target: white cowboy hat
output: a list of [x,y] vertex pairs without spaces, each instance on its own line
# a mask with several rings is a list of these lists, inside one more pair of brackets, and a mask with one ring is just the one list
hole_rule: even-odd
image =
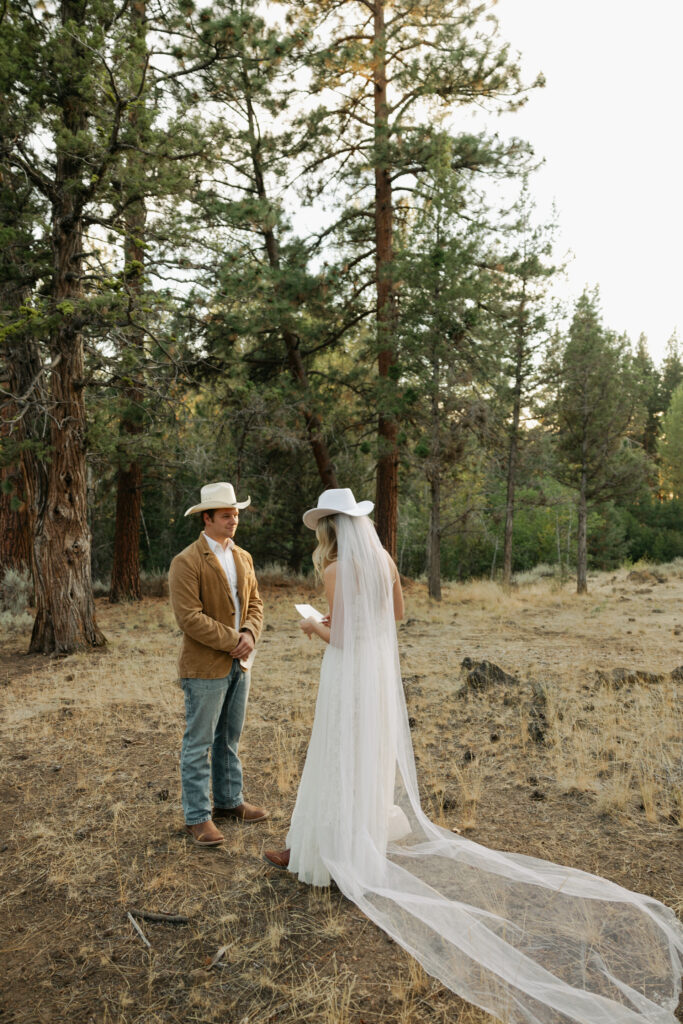
[[242,509],[247,507],[250,503],[250,496],[243,502],[237,502],[233,485],[227,482],[218,482],[201,487],[200,503],[189,508],[184,514],[185,516],[206,510],[222,508],[233,508]]
[[360,516],[367,515],[374,509],[374,503],[370,501],[356,502],[352,491],[347,488],[337,488],[324,491],[319,497],[317,507],[306,511],[303,516],[303,523],[311,529],[315,529],[318,520],[326,515],[343,514],[353,516]]

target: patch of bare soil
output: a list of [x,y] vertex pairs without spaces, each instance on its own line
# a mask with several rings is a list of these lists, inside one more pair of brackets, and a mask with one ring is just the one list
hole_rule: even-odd
[[[294,601],[322,602],[319,594],[302,583],[270,581],[264,592],[267,624],[256,661],[242,751],[249,800],[267,804],[273,817],[262,825],[221,824],[228,840],[223,849],[199,850],[183,836],[178,764],[183,725],[182,693],[174,683],[178,635],[165,599],[145,599],[141,605],[114,606],[98,601],[98,617],[110,643],[104,651],[57,660],[23,656],[29,637],[12,634],[1,639],[0,924],[3,971],[0,1011],[1,1024],[30,1022],[290,1024],[484,1023],[492,1019],[441,987],[335,890],[312,890],[264,865],[261,852],[284,842],[312,722],[322,647],[299,632]],[[680,679],[674,670],[683,663],[682,579],[633,580],[624,572],[591,578],[588,598],[543,581],[506,593],[494,584],[449,585],[439,606],[428,602],[423,585],[408,585],[406,619],[399,630],[404,680],[424,806],[433,819],[489,846],[531,854],[599,873],[681,909],[681,862]],[[176,923],[141,918],[139,911],[180,915]],[[480,666],[483,660],[505,671],[505,676]]]

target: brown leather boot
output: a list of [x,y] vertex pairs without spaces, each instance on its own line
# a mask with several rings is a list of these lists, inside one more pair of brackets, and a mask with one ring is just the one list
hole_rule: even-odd
[[290,849],[286,849],[281,851],[264,851],[263,856],[266,861],[272,866],[282,869],[287,869],[289,864],[290,856]]
[[186,825],[185,828],[195,844],[204,847],[211,847],[219,845],[225,842],[225,838],[210,819],[202,823],[194,825]]
[[212,815],[214,819],[228,818],[238,820],[246,824],[254,823],[266,820],[269,816],[269,812],[265,808],[244,802],[230,809],[215,807]]

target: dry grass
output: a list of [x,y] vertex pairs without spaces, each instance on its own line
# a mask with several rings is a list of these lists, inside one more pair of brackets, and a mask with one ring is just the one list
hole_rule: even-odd
[[[446,991],[334,889],[317,892],[267,868],[260,858],[262,849],[283,844],[314,712],[321,647],[298,632],[293,601],[322,602],[308,580],[285,579],[273,570],[264,589],[268,625],[257,658],[243,746],[248,798],[270,806],[272,819],[251,829],[226,824],[226,848],[201,852],[183,837],[177,761],[183,727],[182,696],[174,681],[178,634],[164,599],[147,599],[139,606],[98,604],[99,619],[111,643],[105,652],[54,660],[22,656],[26,634],[7,633],[2,641],[0,792],[4,828],[0,845],[2,952],[5,980],[0,1001],[2,1023],[67,1021],[115,1024],[186,1024],[208,1020],[231,1024],[447,1024],[483,1024],[491,1019]],[[431,604],[421,583],[407,586],[407,619],[398,632],[423,804],[433,819],[485,843],[576,865],[654,895],[680,910],[681,872],[675,846],[683,820],[680,762],[680,692],[668,673],[683,660],[680,612],[683,584],[678,565],[663,583],[628,580],[626,572],[592,578],[584,600],[547,578],[505,592],[492,582],[446,586],[442,604]],[[465,655],[496,662],[519,682],[461,695],[460,662]],[[139,923],[152,948],[146,948],[125,915],[132,908],[184,914],[188,924]],[[619,666],[653,672],[660,680],[612,685],[595,676]],[[545,743],[536,743],[529,733],[534,683],[543,686]]]

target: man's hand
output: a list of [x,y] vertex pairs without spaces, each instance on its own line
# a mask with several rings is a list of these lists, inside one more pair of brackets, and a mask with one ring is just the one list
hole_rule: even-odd
[[240,633],[240,639],[237,645],[230,654],[235,659],[242,660],[248,658],[255,646],[255,641],[253,636],[250,631],[246,630]]

